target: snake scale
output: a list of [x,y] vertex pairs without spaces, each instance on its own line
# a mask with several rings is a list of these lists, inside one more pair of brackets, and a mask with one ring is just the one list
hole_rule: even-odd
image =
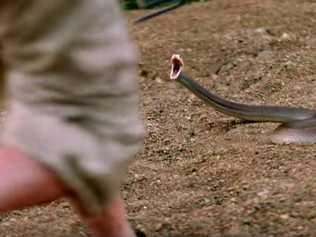
[[257,105],[251,105],[234,102],[226,99],[210,91],[203,87],[183,72],[184,63],[180,55],[174,54],[171,59],[171,67],[170,78],[177,81],[214,109],[224,114],[248,121],[259,122],[270,122],[281,123],[281,125],[275,130],[271,136],[271,141],[275,143],[284,144],[294,143],[299,144],[312,144],[316,143],[316,110],[313,110],[305,108],[281,106]]

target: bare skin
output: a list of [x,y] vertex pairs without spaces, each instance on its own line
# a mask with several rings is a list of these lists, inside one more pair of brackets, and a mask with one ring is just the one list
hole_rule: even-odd
[[104,206],[104,208],[99,214],[95,216],[91,216],[87,215],[83,208],[77,200],[73,200],[73,204],[74,204],[82,219],[90,228],[94,232],[95,236],[100,237],[108,236],[113,237],[134,237],[135,235],[125,217],[125,212],[123,202],[120,198],[118,198],[109,204]]
[[0,213],[50,202],[63,197],[68,197],[74,205],[83,221],[89,226],[96,237],[135,237],[135,236],[125,217],[123,202],[120,197],[105,205],[103,210],[99,214],[94,216],[88,215],[81,203],[75,196],[52,171],[43,166],[39,163],[27,157],[24,153],[12,148],[6,148],[4,147],[0,149],[0,172],[1,176],[0,183]]

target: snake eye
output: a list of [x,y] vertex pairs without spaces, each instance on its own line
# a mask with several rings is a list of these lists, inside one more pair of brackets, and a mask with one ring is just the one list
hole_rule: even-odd
[[171,66],[170,79],[175,80],[176,80],[182,71],[183,67],[184,66],[183,61],[180,56],[181,55],[175,54],[173,56],[172,54],[171,61]]

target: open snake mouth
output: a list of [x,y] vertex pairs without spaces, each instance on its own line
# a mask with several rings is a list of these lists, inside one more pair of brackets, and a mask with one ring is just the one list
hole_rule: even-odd
[[170,61],[171,62],[171,66],[170,79],[175,80],[179,77],[180,73],[181,73],[184,66],[183,60],[181,59],[180,55],[176,54],[173,54]]

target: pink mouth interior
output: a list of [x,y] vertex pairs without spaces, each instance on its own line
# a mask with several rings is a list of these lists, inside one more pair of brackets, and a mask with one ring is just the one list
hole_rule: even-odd
[[171,62],[171,66],[170,79],[174,80],[177,79],[181,72],[183,67],[183,63],[180,59],[176,57],[172,57]]

